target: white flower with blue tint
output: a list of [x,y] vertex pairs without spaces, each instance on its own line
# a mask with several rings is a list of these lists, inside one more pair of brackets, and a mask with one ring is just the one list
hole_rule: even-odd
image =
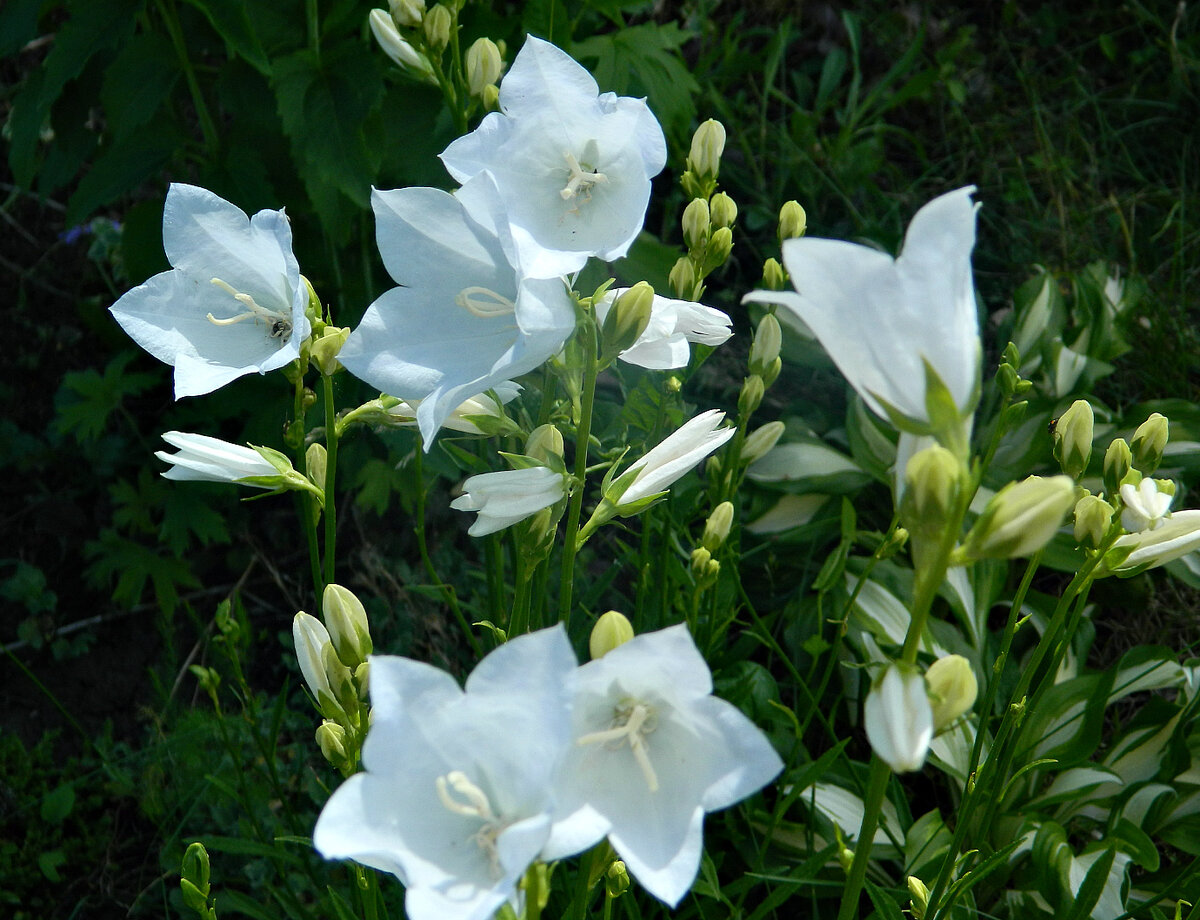
[[469,477],[463,484],[463,495],[453,501],[450,506],[457,510],[478,512],[477,518],[468,531],[471,536],[483,536],[509,527],[560,501],[566,495],[566,477],[542,465],[527,468],[486,473]]
[[243,211],[207,190],[189,185],[171,184],[166,200],[163,224],[164,249],[173,269],[159,274],[122,296],[109,310],[125,331],[150,354],[175,368],[175,398],[206,394],[241,376],[279,369],[299,357],[301,344],[311,333],[305,311],[310,297],[292,252],[291,228],[283,211],[262,210],[249,219]]
[[591,255],[610,261],[624,255],[641,230],[650,194],[650,180],[665,166],[667,145],[660,126],[644,100],[599,93],[595,79],[566,53],[549,43],[530,36],[500,84],[498,112],[487,115],[475,131],[451,143],[440,156],[451,175],[466,187],[458,193],[473,212],[476,208],[476,178],[485,172],[495,179],[524,269],[533,277],[555,277],[581,269]]
[[548,840],[551,826],[553,772],[570,740],[570,685],[577,661],[561,626],[512,639],[481,660],[462,690],[449,674],[424,663],[388,655],[370,658],[371,727],[363,749],[364,772],[352,776],[336,790],[320,814],[313,835],[314,846],[324,857],[348,859],[394,874],[407,886],[405,909],[410,920],[487,920],[506,902],[516,898],[518,882]]
[[[373,192],[378,248],[391,277],[399,284],[372,303],[337,357],[348,371],[387,394],[406,400],[420,400],[415,414],[427,451],[439,429],[462,402],[534,369],[558,352],[575,327],[575,313],[564,284],[559,279],[530,279],[519,267],[503,222],[493,222],[500,236],[473,220],[454,196],[430,187]],[[494,215],[499,205],[494,190],[486,197]]]
[[[690,359],[690,343],[718,346],[730,338],[732,334],[730,317],[721,311],[698,303],[662,297],[656,294],[653,298],[649,323],[636,341],[618,356],[622,361],[649,369],[669,369],[685,367]],[[595,305],[598,321],[602,324],[616,300],[627,288],[609,290]]]

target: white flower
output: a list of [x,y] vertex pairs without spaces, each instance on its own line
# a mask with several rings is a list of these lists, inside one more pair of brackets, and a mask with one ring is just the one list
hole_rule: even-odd
[[[1190,509],[1175,512],[1156,528],[1122,536],[1116,540],[1110,553],[1106,555],[1106,561],[1099,571],[1100,576],[1111,574],[1130,576],[1145,570],[1166,564],[1200,548],[1200,510]],[[1111,556],[1116,560],[1110,566],[1107,556]]]
[[1157,529],[1168,518],[1173,495],[1159,490],[1156,480],[1146,477],[1136,486],[1127,482],[1119,488],[1124,505],[1121,517],[1122,528],[1131,533]]
[[249,477],[279,477],[279,470],[253,449],[204,435],[169,430],[162,435],[163,440],[178,449],[178,453],[171,454],[160,450],[154,455],[173,466],[162,474],[164,478],[183,481],[204,481],[238,483],[264,488],[274,488],[270,484],[242,482]]
[[665,490],[733,436],[735,429],[731,427],[719,428],[725,413],[718,410],[708,410],[690,420],[628,468],[622,478],[636,471],[636,475],[618,499],[619,505],[627,505]]
[[[716,346],[722,344],[732,335],[731,320],[724,312],[696,303],[653,295],[650,320],[645,330],[631,347],[620,353],[620,360],[649,369],[672,369],[686,366],[690,356],[690,342]],[[598,321],[602,324],[617,298],[627,290],[623,288],[608,291],[595,305]]]
[[396,875],[407,887],[405,909],[410,920],[486,920],[515,895],[518,882],[551,833],[552,775],[569,741],[569,689],[576,660],[561,625],[507,641],[481,661],[461,690],[450,675],[429,665],[398,657],[372,656],[370,690],[374,718],[362,752],[365,771],[351,777],[336,790],[322,811],[312,835],[315,848],[327,858],[347,858]]
[[927,693],[925,679],[919,672],[891,664],[880,680],[873,685],[864,704],[864,724],[868,739],[875,753],[895,772],[919,771],[924,763],[933,735],[933,712]]
[[780,771],[782,762],[764,735],[734,706],[713,696],[710,671],[684,626],[680,625],[635,637],[578,669],[572,710],[573,738],[556,781],[557,806],[553,834],[542,855],[547,861],[576,853],[606,836],[631,873],[651,893],[672,906],[678,903],[696,878],[702,847],[702,826],[705,813],[732,805],[757,791]]
[[336,697],[323,664],[325,646],[331,646],[331,637],[325,626],[315,617],[301,611],[296,614],[293,621],[293,640],[299,665],[306,684],[319,703],[324,704],[322,694],[328,697],[328,701],[335,701]]
[[485,171],[495,178],[524,268],[534,277],[555,277],[580,269],[591,255],[610,261],[624,255],[642,227],[650,192],[650,179],[666,165],[666,144],[660,125],[643,100],[600,93],[593,78],[564,52],[539,38],[529,37],[499,86],[500,112],[487,115],[475,131],[451,143],[440,156],[451,175],[465,187],[458,193],[475,213],[475,178]]
[[931,422],[926,402],[926,363],[946,387],[961,419],[971,413],[979,388],[981,350],[970,259],[975,240],[976,207],[969,198],[976,189],[971,185],[938,197],[920,209],[910,223],[900,255],[895,259],[873,248],[841,241],[806,237],[783,242],[784,263],[798,292],[754,291],[743,300],[780,304],[794,312],[814,333],[847,380],[878,416],[889,417],[889,408],[923,434]]
[[464,494],[449,505],[456,510],[478,512],[478,517],[467,532],[472,536],[483,536],[508,527],[556,503],[564,497],[566,491],[564,475],[542,466],[480,474],[468,478],[463,485]]
[[[451,412],[442,424],[442,428],[466,434],[491,436],[504,425],[505,415],[503,407],[521,392],[520,385],[507,381],[498,384],[490,390],[495,393],[495,398],[489,393],[482,393],[465,400]],[[417,410],[421,401],[414,399],[401,401],[387,411],[393,423],[403,426],[417,426]]]
[[261,210],[252,219],[235,206],[202,188],[172,183],[166,199],[163,226],[164,247],[173,270],[161,273],[123,295],[109,310],[125,331],[151,355],[174,367],[175,398],[208,393],[247,373],[275,371],[299,357],[301,343],[311,334],[305,311],[309,297],[292,250],[291,228],[283,211]]
[[[372,192],[379,250],[390,275],[401,285],[383,294],[369,308],[338,356],[348,371],[394,397],[421,400],[415,416],[428,451],[436,433],[463,401],[534,369],[556,353],[575,328],[575,315],[562,280],[532,280],[510,261],[511,241],[493,234],[468,217],[459,201],[449,194],[429,187]],[[507,232],[507,225],[497,223],[501,235]]]

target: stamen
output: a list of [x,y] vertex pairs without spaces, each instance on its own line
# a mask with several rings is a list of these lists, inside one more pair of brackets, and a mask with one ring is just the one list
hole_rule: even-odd
[[292,332],[292,323],[290,317],[284,313],[270,310],[259,305],[251,295],[238,291],[222,279],[213,277],[210,282],[230,295],[247,309],[243,312],[227,318],[217,318],[211,312],[207,314],[208,321],[219,326],[227,326],[239,323],[249,319],[257,322],[261,320],[266,322],[270,336],[287,342]]
[[[502,873],[497,847],[497,841],[505,826],[493,813],[487,795],[460,771],[453,771],[443,776],[437,777],[435,783],[437,794],[443,806],[453,813],[462,816],[481,820],[484,824],[469,839],[479,847],[488,858],[493,875],[498,878]],[[451,790],[463,799],[453,798]]]
[[582,167],[573,153],[568,151],[563,153],[569,169],[569,174],[567,184],[560,192],[560,196],[565,202],[574,199],[581,193],[589,193],[592,186],[607,183],[609,177],[593,169]]
[[463,289],[456,296],[455,301],[457,305],[479,318],[494,318],[515,314],[515,302],[488,288],[479,286],[472,286]]
[[643,736],[652,732],[655,727],[653,712],[646,706],[639,702],[630,706],[617,709],[613,728],[586,734],[576,740],[578,745],[620,743],[627,740],[635,760],[641,770],[651,792],[657,792],[659,785],[656,774],[648,754],[648,749]]

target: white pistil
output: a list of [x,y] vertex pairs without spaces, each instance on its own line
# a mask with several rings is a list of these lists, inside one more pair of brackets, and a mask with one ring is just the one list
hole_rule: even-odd
[[473,286],[462,289],[455,298],[456,304],[478,318],[492,318],[515,314],[515,305],[513,301],[488,288],[479,286]]
[[[497,848],[497,840],[504,828],[502,822],[493,812],[486,794],[461,771],[452,771],[444,776],[438,777],[435,782],[439,799],[446,809],[460,816],[478,819],[484,823],[470,839],[488,856],[493,874],[498,878],[502,873]],[[452,792],[461,797],[456,799]]]
[[564,155],[570,172],[566,186],[560,192],[561,198],[565,201],[570,201],[582,193],[590,197],[590,190],[594,185],[607,183],[609,179],[606,175],[595,170],[582,167],[574,154],[568,151]]
[[227,318],[217,318],[211,312],[207,314],[208,321],[219,326],[233,325],[249,319],[257,322],[261,320],[266,322],[271,337],[281,339],[286,343],[291,336],[292,324],[290,317],[283,313],[270,310],[258,304],[251,295],[238,291],[222,279],[213,277],[210,282],[232,296],[245,307],[246,311]]
[[643,703],[637,703],[617,709],[612,728],[584,735],[576,740],[578,745],[616,743],[617,747],[627,739],[634,758],[642,772],[651,792],[656,792],[659,787],[657,777],[649,758],[647,746],[643,737],[651,733],[655,727],[653,712]]

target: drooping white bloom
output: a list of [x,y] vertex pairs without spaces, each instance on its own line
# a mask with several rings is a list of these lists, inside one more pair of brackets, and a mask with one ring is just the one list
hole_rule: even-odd
[[158,274],[122,296],[109,310],[125,331],[143,348],[160,360],[175,367],[175,398],[208,393],[241,376],[279,369],[299,357],[300,346],[311,332],[305,312],[309,297],[292,250],[291,228],[283,211],[263,210],[250,218],[240,209],[203,188],[172,183],[165,201],[163,228],[164,247],[173,270]]
[[208,436],[177,431],[169,431],[162,434],[162,439],[179,450],[174,455],[160,450],[154,455],[173,466],[162,473],[164,478],[182,481],[207,481],[245,484],[261,488],[274,488],[266,484],[241,482],[250,477],[279,477],[279,471],[255,450]]
[[933,736],[933,711],[927,694],[925,678],[919,672],[892,665],[887,668],[882,678],[873,685],[864,704],[864,725],[868,739],[875,753],[896,773],[920,770],[923,765]]
[[1168,518],[1173,495],[1160,490],[1155,480],[1148,477],[1142,479],[1138,485],[1127,483],[1121,486],[1120,491],[1124,506],[1121,516],[1122,527],[1131,533],[1157,529]]
[[663,491],[732,437],[736,429],[731,427],[719,428],[725,414],[719,410],[708,410],[691,419],[628,468],[623,476],[637,470],[635,477],[619,498],[619,504],[626,505]]
[[483,536],[508,527],[561,500],[567,491],[564,475],[542,466],[528,468],[487,473],[469,477],[463,484],[464,494],[453,501],[450,506],[457,510],[478,512],[478,517],[467,532],[472,536]]
[[968,186],[938,197],[920,209],[909,224],[901,254],[895,259],[873,248],[842,241],[807,237],[783,242],[783,259],[797,292],[754,291],[743,300],[780,304],[792,311],[812,330],[844,376],[874,412],[887,418],[889,408],[919,429],[931,422],[925,400],[926,362],[942,381],[962,418],[970,414],[979,389],[981,349],[970,259],[975,240],[976,206],[970,199],[975,187]]
[[558,801],[552,836],[542,856],[549,860],[581,851],[606,836],[633,875],[652,894],[671,905],[677,904],[693,883],[700,863],[704,813],[727,807],[756,792],[779,772],[783,764],[767,739],[736,707],[712,695],[711,673],[684,625],[634,637],[578,669],[572,710],[573,738],[554,787]]
[[[499,237],[472,220],[455,197],[433,188],[406,188],[372,193],[379,251],[390,274],[401,286],[384,293],[369,308],[339,354],[339,360],[351,373],[394,397],[421,400],[415,416],[428,451],[438,430],[463,401],[532,370],[556,353],[575,327],[574,311],[562,281],[529,279],[509,257],[513,254],[506,224],[494,221]],[[500,206],[492,190],[491,207]]]
[[[1100,576],[1107,575],[1130,576],[1150,568],[1158,567],[1200,549],[1200,509],[1190,509],[1175,512],[1158,527],[1118,537],[1099,572]],[[1108,559],[1111,555],[1114,561],[1110,565]]]
[[577,661],[561,626],[512,639],[483,659],[466,682],[465,692],[448,673],[423,663],[388,655],[370,658],[373,720],[363,751],[364,772],[352,776],[336,790],[322,811],[313,833],[314,847],[327,858],[347,858],[395,875],[407,886],[405,907],[409,920],[486,920],[516,894],[517,882],[545,845],[551,829],[552,777],[570,736],[570,684]]
[[[730,317],[721,311],[697,303],[663,297],[656,294],[653,298],[650,320],[645,330],[631,347],[620,353],[620,360],[649,369],[672,369],[686,366],[690,356],[689,342],[717,346],[729,339],[732,334]],[[618,297],[628,289],[609,290],[595,305],[598,321],[602,323]]]
[[451,143],[440,156],[449,173],[465,187],[458,193],[474,214],[477,209],[475,177],[486,172],[495,178],[524,268],[533,277],[549,278],[576,271],[593,255],[609,261],[623,256],[641,229],[650,193],[650,179],[666,165],[666,146],[662,130],[644,100],[599,93],[597,84],[588,72],[556,46],[530,36],[499,86],[500,112],[487,115],[475,131]]

